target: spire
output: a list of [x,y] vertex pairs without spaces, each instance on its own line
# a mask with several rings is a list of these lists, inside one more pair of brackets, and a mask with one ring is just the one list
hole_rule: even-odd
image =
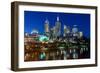
[[57,21],[59,21],[59,16],[57,16]]
[[47,18],[46,17],[45,23],[48,24],[49,24],[49,22]]

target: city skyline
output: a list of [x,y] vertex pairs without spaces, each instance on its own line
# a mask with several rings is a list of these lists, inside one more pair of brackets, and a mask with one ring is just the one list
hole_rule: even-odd
[[55,24],[57,21],[58,20],[57,17],[59,17],[59,22],[61,22],[61,35],[63,33],[63,29],[64,25],[69,26],[71,29],[72,31],[73,25],[77,25],[78,26],[78,30],[83,32],[84,36],[86,37],[90,37],[90,15],[88,14],[83,14],[69,13],[63,13],[49,12],[38,12],[34,11],[36,12],[32,11],[25,11],[24,14],[24,24],[25,22],[24,27],[24,32],[31,33],[31,31],[36,29],[36,30],[40,31],[38,32],[43,34],[45,31],[45,27],[44,29],[45,23],[45,21],[48,20],[49,22],[49,27],[52,28],[56,25]]

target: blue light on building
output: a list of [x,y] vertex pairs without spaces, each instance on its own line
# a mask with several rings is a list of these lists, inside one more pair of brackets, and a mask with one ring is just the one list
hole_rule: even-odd
[[42,35],[39,37],[39,41],[44,42],[50,41],[48,40],[50,39],[46,36]]

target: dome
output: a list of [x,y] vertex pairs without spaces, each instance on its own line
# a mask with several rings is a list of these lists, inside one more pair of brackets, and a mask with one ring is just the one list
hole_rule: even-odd
[[35,30],[32,30],[31,34],[38,34],[38,31],[34,29]]

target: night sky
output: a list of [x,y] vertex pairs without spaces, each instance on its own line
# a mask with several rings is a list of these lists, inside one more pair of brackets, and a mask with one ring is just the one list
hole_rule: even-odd
[[55,24],[57,16],[59,16],[59,17],[61,24],[61,30],[63,34],[63,26],[65,25],[70,26],[71,29],[73,26],[73,25],[77,25],[79,31],[82,31],[85,37],[90,37],[90,14],[81,14],[77,13],[79,14],[75,13],[62,13],[58,12],[60,13],[56,12],[43,12],[29,11],[24,11],[24,32],[31,33],[32,30],[35,29],[39,31],[39,33],[44,33],[44,24],[46,19],[48,19],[50,24],[51,25],[49,25],[51,29],[54,25],[55,27]]

